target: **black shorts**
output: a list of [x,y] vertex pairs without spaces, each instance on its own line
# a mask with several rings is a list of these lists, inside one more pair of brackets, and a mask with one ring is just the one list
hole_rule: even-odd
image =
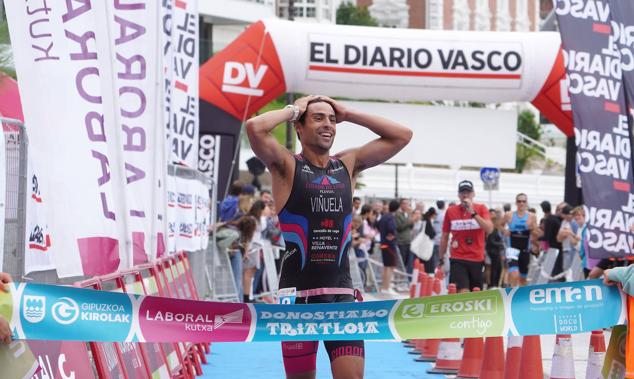
[[484,262],[478,262],[455,259],[450,259],[450,268],[449,283],[453,283],[457,285],[457,290],[466,289],[471,290],[476,287],[483,289],[484,279],[483,271],[484,269]]
[[385,245],[381,245],[381,251],[382,259],[384,267],[396,267],[397,265],[397,251],[394,249],[390,247]]
[[518,270],[521,277],[526,278],[528,274],[530,261],[530,252],[525,250],[519,252],[518,260],[509,260],[508,264],[509,272],[514,272],[512,271]]
[[[297,374],[316,370],[316,358],[319,345],[319,341],[286,341],[282,343],[282,352],[285,370],[287,375]],[[323,341],[327,353],[331,362],[340,357],[345,356],[355,356],[364,358],[364,340],[355,340],[353,341]],[[354,297],[350,295],[325,295],[321,296],[310,297],[307,302],[305,298],[297,298],[296,304],[315,303],[342,302],[350,302],[354,301]]]

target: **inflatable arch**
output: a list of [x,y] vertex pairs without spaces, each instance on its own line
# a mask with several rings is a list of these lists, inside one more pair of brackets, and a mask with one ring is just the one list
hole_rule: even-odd
[[200,67],[200,97],[201,133],[231,135],[234,142],[242,121],[285,92],[313,93],[358,99],[409,101],[458,100],[481,102],[529,101],[570,138],[573,134],[572,120],[560,36],[554,32],[486,32],[417,30],[297,23],[281,20],[264,20],[252,24],[233,42]]

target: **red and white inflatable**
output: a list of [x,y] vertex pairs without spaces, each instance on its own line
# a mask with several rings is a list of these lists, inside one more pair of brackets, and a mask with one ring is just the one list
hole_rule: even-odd
[[408,29],[399,29],[296,23],[279,20],[264,20],[251,25],[232,43],[200,67],[200,100],[242,121],[284,92],[312,93],[351,98],[406,101],[457,100],[488,102],[530,101],[568,136],[572,136],[572,120],[559,34],[552,32],[536,32],[530,33],[504,32],[440,31]]

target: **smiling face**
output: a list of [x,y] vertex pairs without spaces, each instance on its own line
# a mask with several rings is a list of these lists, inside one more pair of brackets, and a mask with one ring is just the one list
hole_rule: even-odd
[[324,101],[308,104],[303,124],[299,122],[297,124],[297,130],[300,141],[303,147],[315,148],[319,151],[325,152],[329,151],[334,141],[336,133],[336,116],[333,107],[328,103]]

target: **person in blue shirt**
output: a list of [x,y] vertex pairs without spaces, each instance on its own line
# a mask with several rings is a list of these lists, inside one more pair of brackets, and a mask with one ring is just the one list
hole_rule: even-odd
[[238,197],[241,193],[244,185],[241,181],[236,180],[232,184],[230,188],[228,196],[221,202],[220,209],[220,222],[228,222],[233,220],[238,212]]

